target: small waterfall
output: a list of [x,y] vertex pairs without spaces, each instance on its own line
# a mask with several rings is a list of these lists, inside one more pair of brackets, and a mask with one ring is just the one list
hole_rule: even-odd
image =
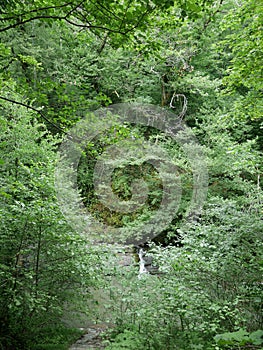
[[139,277],[138,275],[139,279],[141,275],[145,273],[149,273],[148,272],[145,266],[145,262],[144,257],[145,253],[143,249],[141,248],[140,248],[138,253],[139,259],[140,268],[139,269]]

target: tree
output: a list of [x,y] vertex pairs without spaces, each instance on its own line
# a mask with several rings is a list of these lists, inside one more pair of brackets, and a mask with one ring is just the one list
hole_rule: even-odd
[[[5,349],[29,349],[34,342],[41,342],[45,328],[59,324],[64,307],[64,303],[69,299],[73,302],[89,294],[89,289],[95,285],[98,278],[96,272],[98,265],[98,258],[93,255],[90,247],[88,256],[85,241],[70,229],[59,210],[55,200],[55,191],[53,183],[53,175],[56,159],[55,146],[59,140],[52,137],[47,131],[44,125],[39,123],[35,120],[36,115],[22,107],[5,102],[1,106],[0,158],[1,162],[1,199],[0,214],[1,218],[0,251],[1,282],[0,293],[1,299],[0,310],[0,346]],[[21,96],[15,95],[14,99],[19,100]]]
[[226,91],[234,93],[239,93],[236,103],[236,109],[234,113],[237,119],[240,119],[252,121],[261,118],[262,114],[262,51],[263,39],[262,35],[263,11],[263,7],[262,2],[258,2],[253,0],[248,0],[243,2],[240,6],[236,6],[223,18],[221,27],[227,33],[223,43],[232,55],[231,63],[228,69],[228,73],[224,81],[226,85]]

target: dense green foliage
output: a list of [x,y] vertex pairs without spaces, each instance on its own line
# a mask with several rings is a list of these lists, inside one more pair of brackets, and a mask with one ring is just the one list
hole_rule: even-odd
[[[127,349],[179,349],[184,350],[263,349],[263,312],[262,167],[262,81],[263,11],[262,2],[254,0],[228,1],[116,1],[10,1],[0,3],[0,110],[0,313],[0,349],[66,349],[81,332],[66,327],[65,314],[86,314],[91,321],[109,322],[114,327],[107,336],[106,346],[108,350]],[[156,168],[145,159],[128,161],[115,169],[111,176],[113,193],[122,201],[131,200],[133,179],[143,179],[148,190],[147,200],[139,210],[130,213],[114,211],[106,207],[95,194],[93,174],[98,160],[107,149],[128,139],[143,139],[164,149],[177,167],[181,182],[182,198],[173,219],[158,237],[147,243],[148,254],[159,268],[157,275],[144,274],[138,278],[138,262],[125,268],[119,264],[120,252],[125,248],[88,244],[82,232],[75,232],[61,212],[57,201],[54,175],[58,158],[58,148],[66,132],[91,111],[122,102],[148,103],[172,111],[175,117],[189,126],[202,148],[209,174],[207,198],[203,210],[194,221],[187,220],[190,199],[194,192],[191,163],[175,140],[156,128],[130,123],[113,125],[85,146],[78,168],[77,180],[80,194],[88,211],[106,225],[131,229],[147,220],[159,207],[162,199],[163,182]]]
[[[81,295],[88,295],[88,291],[84,293],[85,287],[94,285],[96,278],[95,274],[97,263],[93,255],[87,255],[84,241],[70,230],[55,201],[55,193],[53,183],[53,174],[56,158],[54,148],[58,140],[54,138],[45,130],[45,126],[36,121],[33,114],[20,107],[4,104],[1,109],[1,150],[0,154],[1,166],[1,253],[1,346],[7,349],[11,348],[28,349],[36,338],[40,337],[39,333],[41,329],[55,325],[59,322],[63,311],[63,302]],[[70,288],[74,288],[79,291],[73,294]]]

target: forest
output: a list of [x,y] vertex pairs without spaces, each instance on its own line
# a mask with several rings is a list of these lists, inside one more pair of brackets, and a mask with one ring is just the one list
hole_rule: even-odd
[[[1,0],[0,5],[0,338],[0,350],[66,350],[70,349],[143,350],[263,350],[263,117],[263,73],[263,0]],[[93,326],[96,330],[93,344],[80,342],[88,337]]]

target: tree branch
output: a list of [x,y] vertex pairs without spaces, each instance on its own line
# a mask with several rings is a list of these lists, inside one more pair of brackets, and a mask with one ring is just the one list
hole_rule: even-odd
[[[92,0],[91,2],[97,6],[101,7],[100,8],[105,10],[107,14],[108,13],[111,14],[113,17],[119,21],[121,21],[121,18],[119,17],[112,11],[107,8],[98,1],[95,1],[95,4]],[[105,14],[106,13],[101,10],[101,12]],[[108,15],[107,17],[109,17]]]
[[92,29],[99,29],[114,33],[118,33],[124,35],[133,30],[136,28],[137,24],[132,27],[125,32],[120,31],[116,29],[112,29],[107,27],[105,27],[98,25],[86,24],[80,23],[76,23],[72,21],[67,18],[67,15],[63,16],[56,16],[44,15],[40,15],[32,18],[17,22],[13,24],[6,27],[0,29],[0,33],[19,26],[38,19],[47,19],[64,20],[70,24],[74,26],[83,28]]
[[0,29],[0,32],[3,32],[16,27],[38,19],[52,19],[61,20],[65,20],[65,17],[45,15],[38,15],[40,16],[35,16],[35,17],[20,21],[17,22],[13,24],[6,27]]
[[129,1],[125,10],[125,12],[121,20],[120,27],[119,25],[119,29],[120,31],[122,27],[126,16],[129,8],[130,6],[130,4],[132,0],[129,0]]
[[209,17],[204,24],[203,29],[203,30],[207,30],[206,29],[212,20],[215,15],[220,11],[220,7],[223,3],[224,0],[220,0],[218,6],[218,7],[215,11],[211,13]]
[[1,96],[0,95],[0,99],[4,100],[11,103],[19,105],[32,110],[36,112],[47,122],[55,128],[61,132],[65,134],[67,134],[64,130],[55,124],[51,121],[39,110],[31,106],[21,102],[17,101]]
[[72,0],[71,2],[66,3],[66,4],[54,6],[45,7],[31,10],[23,13],[21,13],[17,15],[11,16],[13,17],[0,18],[0,21],[12,20],[17,19],[17,17],[25,16],[25,15],[37,12],[42,11],[53,9],[66,7],[73,4]]
[[118,33],[123,35],[127,34],[128,31],[124,32],[120,32],[119,30],[113,29],[107,27],[99,26],[100,25],[85,24],[73,22],[67,18],[65,17],[66,18],[61,18],[59,19],[63,19],[70,24],[74,26],[83,28],[92,29],[99,29],[114,33]]
[[[117,33],[124,35],[134,30],[139,25],[146,15],[155,10],[155,8],[147,10],[143,13],[141,15],[134,25],[127,29],[122,30],[126,14],[130,5],[131,1],[129,1],[123,18],[121,18],[112,11],[100,3],[98,3],[101,12],[105,15],[105,10],[109,14],[108,18],[110,19],[111,16],[117,20],[120,21],[120,25],[118,29],[113,29],[106,26],[100,25],[91,24],[86,17],[86,14],[81,13],[78,9],[84,2],[83,0],[76,5],[72,1],[62,5],[45,7],[29,11],[9,17],[3,18],[5,17],[0,18],[0,22],[8,21],[8,20],[16,22],[0,29],[0,33],[8,30],[22,25],[32,21],[44,19],[63,20],[74,26],[83,28],[92,29],[98,29],[103,30],[108,32]],[[55,9],[64,8],[71,5],[74,6],[65,14],[57,15],[41,14],[42,11],[50,10]],[[68,18],[73,15],[76,19],[81,16],[85,19],[87,23],[77,23]],[[26,19],[22,19],[22,17],[36,12],[36,15]],[[90,12],[84,11],[88,14]]]
[[70,16],[73,12],[85,2],[85,0],[84,0],[79,3],[68,12],[65,16],[66,17]]

